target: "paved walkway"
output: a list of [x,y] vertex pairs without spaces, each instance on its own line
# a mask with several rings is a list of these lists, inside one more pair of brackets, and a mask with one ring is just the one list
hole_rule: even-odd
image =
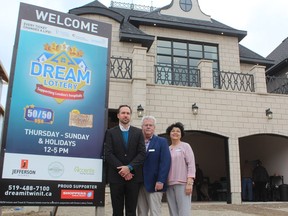
[[[288,202],[260,202],[254,203],[250,202],[244,203],[240,205],[230,204],[225,203],[227,202],[194,202],[193,200],[191,207],[191,216],[247,216],[288,216]],[[105,194],[105,207],[101,207],[97,209],[94,207],[58,207],[56,214],[52,214],[55,209],[52,207],[41,207],[37,206],[33,207],[22,206],[18,207],[13,206],[7,207],[2,207],[2,216],[58,216],[112,216],[112,211],[110,194],[108,189]],[[168,206],[167,203],[163,203],[162,210],[162,216],[169,216]]]
[[[278,202],[256,203],[246,203],[239,205],[227,204],[223,202],[193,202],[192,204],[191,215],[200,216],[288,216],[288,202]],[[56,216],[110,216],[112,215],[111,203],[107,201],[105,208],[100,208],[96,211],[95,207],[58,207],[57,211]],[[39,216],[50,216],[53,211],[53,207],[8,207],[3,207],[2,212],[2,216],[16,216],[20,215]],[[162,212],[162,216],[169,216],[168,208],[167,203],[163,203]]]

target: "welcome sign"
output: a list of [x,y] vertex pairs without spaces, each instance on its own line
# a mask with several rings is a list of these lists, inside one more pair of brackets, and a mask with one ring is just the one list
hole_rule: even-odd
[[104,205],[104,196],[105,182],[103,182],[103,143],[106,126],[106,117],[108,90],[108,70],[110,51],[111,25],[43,8],[21,3],[20,8],[11,73],[11,82],[9,87],[1,155],[0,203],[7,205]]

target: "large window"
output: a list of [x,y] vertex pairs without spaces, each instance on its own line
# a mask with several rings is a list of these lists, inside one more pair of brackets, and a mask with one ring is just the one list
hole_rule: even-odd
[[207,59],[213,61],[213,72],[217,74],[219,70],[218,47],[215,45],[189,42],[172,40],[163,40],[161,39],[157,41],[157,52],[156,83],[161,84],[184,85],[200,87],[200,75],[197,66],[201,59]]

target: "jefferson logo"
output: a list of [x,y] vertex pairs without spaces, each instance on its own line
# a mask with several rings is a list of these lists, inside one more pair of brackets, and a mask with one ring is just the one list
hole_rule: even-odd
[[21,159],[20,168],[21,169],[12,169],[12,175],[25,176],[35,175],[36,173],[36,171],[34,170],[28,170],[28,160],[26,159]]
[[28,169],[28,160],[26,159],[22,159],[21,162],[21,167],[19,168],[24,169]]
[[92,190],[61,190],[61,199],[73,199],[84,200],[82,199],[86,200],[88,199],[90,200],[94,199],[94,191]]

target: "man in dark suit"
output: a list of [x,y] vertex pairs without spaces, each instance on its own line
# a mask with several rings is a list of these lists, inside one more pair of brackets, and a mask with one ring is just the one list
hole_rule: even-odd
[[163,192],[165,192],[167,188],[166,183],[170,168],[171,161],[171,157],[168,143],[166,139],[155,135],[154,136],[156,120],[153,116],[146,116],[142,118],[142,131],[144,135],[146,148],[146,157],[143,167],[144,185],[140,187],[140,190],[138,198],[138,216],[148,216],[150,210],[150,216],[161,216],[161,209]]
[[123,216],[124,206],[125,204],[125,216],[136,216],[137,201],[140,184],[143,178],[142,167],[145,157],[145,151],[144,138],[141,130],[130,125],[130,121],[132,112],[131,108],[127,105],[120,105],[117,112],[117,116],[119,120],[119,125],[107,130],[105,138],[105,159],[107,164],[108,172],[107,172],[110,189],[113,212],[113,216]]

